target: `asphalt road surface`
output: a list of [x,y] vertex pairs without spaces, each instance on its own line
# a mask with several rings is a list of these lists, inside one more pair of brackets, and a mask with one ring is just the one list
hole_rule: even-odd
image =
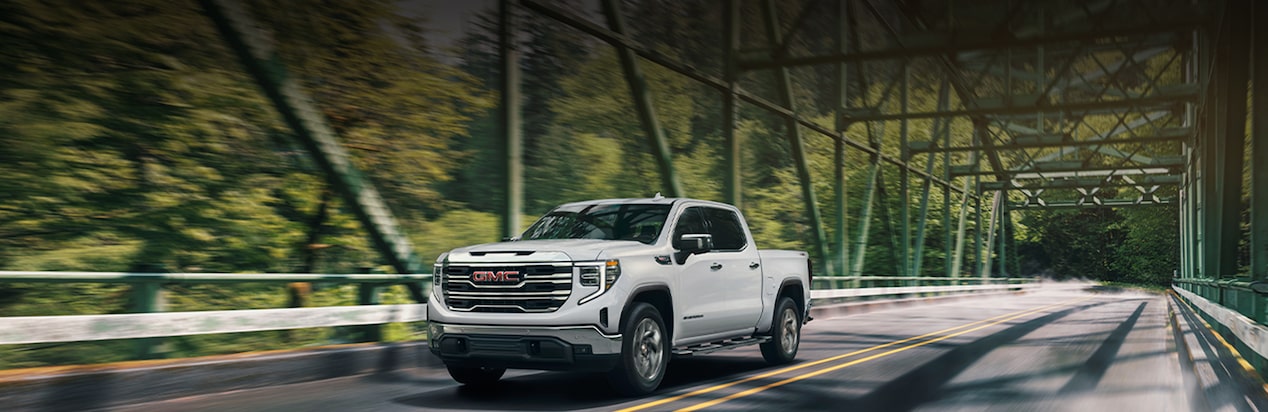
[[806,326],[796,363],[775,367],[767,366],[755,346],[672,361],[661,389],[643,398],[623,398],[612,392],[602,375],[554,372],[510,371],[498,387],[478,390],[455,384],[441,368],[426,368],[184,398],[110,409],[116,411],[362,411],[477,410],[537,411],[608,410],[678,410],[991,411],[1122,411],[1253,410],[1263,393],[1243,394],[1242,399],[1209,399],[1220,391],[1195,381],[1192,367],[1169,311],[1174,304],[1167,295],[1079,285],[1051,285],[1023,295],[1000,295],[816,320]]

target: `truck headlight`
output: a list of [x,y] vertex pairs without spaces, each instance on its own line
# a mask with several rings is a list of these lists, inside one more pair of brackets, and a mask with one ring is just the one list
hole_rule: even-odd
[[585,286],[598,287],[599,290],[581,299],[578,304],[583,304],[593,300],[611,288],[620,276],[621,272],[619,260],[614,259],[601,262],[589,262],[579,265],[580,285]]
[[443,264],[436,264],[433,266],[432,281],[432,288],[436,293],[437,296],[443,296],[443,288],[445,273],[445,268]]

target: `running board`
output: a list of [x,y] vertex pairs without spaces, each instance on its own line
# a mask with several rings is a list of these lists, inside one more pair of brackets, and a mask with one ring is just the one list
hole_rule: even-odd
[[764,343],[770,341],[772,337],[766,336],[753,337],[737,339],[731,339],[677,348],[672,350],[672,354],[678,356],[689,356],[709,353],[721,350],[737,348],[738,347]]

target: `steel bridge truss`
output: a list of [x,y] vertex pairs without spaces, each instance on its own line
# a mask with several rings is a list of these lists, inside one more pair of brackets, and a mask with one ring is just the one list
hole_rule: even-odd
[[[990,277],[994,258],[1002,276],[1012,237],[1012,209],[1110,207],[1191,203],[1179,189],[1199,180],[1192,164],[1211,130],[1199,119],[1211,119],[1208,102],[1225,100],[1209,80],[1211,35],[1225,29],[1232,6],[1182,0],[949,1],[811,0],[792,2],[722,0],[724,60],[720,76],[693,68],[627,36],[618,1],[603,0],[607,27],[591,22],[582,13],[540,0],[503,0],[502,7],[525,7],[608,43],[620,51],[624,72],[631,86],[643,84],[638,65],[648,61],[715,88],[722,95],[727,143],[725,201],[741,204],[740,142],[734,134],[738,104],[750,104],[783,118],[817,255],[830,263],[834,275],[860,276],[874,213],[890,226],[899,276],[920,276],[932,190],[941,190],[946,276],[958,277],[965,266],[968,231],[973,235],[969,273]],[[836,69],[837,122],[833,129],[813,123],[795,105],[789,70],[805,66],[830,66]],[[829,141],[834,147],[834,227],[826,231],[806,158],[806,146]],[[658,123],[644,112],[653,111],[647,88],[630,87],[653,152],[660,163],[667,193],[680,195]],[[867,154],[865,185],[858,210],[847,210],[846,150]],[[818,18],[839,28],[832,50],[796,43],[800,30]],[[775,98],[767,98],[739,87],[742,79],[773,74]],[[896,168],[901,208],[888,210],[884,167]],[[912,90],[937,91],[937,101],[912,101]],[[1244,77],[1230,79],[1233,90],[1244,90]],[[897,147],[885,133],[898,129]],[[918,192],[918,207],[912,207],[913,191]],[[846,227],[853,213],[857,227]]]
[[[798,178],[815,256],[835,275],[855,279],[862,274],[872,223],[886,223],[899,276],[921,276],[927,221],[942,218],[946,277],[991,276],[995,260],[1000,277],[1008,273],[1007,252],[1013,248],[1012,212],[1016,209],[1179,205],[1183,276],[1228,277],[1237,273],[1244,148],[1252,146],[1252,165],[1268,163],[1268,125],[1253,122],[1255,146],[1244,140],[1252,55],[1256,77],[1268,79],[1268,30],[1256,30],[1250,41],[1254,21],[1268,28],[1268,7],[1245,0],[1060,0],[1046,1],[856,0],[781,2],[770,0],[719,0],[722,21],[720,73],[694,68],[632,38],[619,0],[600,0],[605,25],[590,20],[585,13],[542,0],[501,0],[502,121],[506,192],[503,231],[508,237],[518,231],[523,201],[520,81],[514,9],[525,8],[614,46],[666,196],[684,196],[641,66],[655,64],[716,89],[724,102],[724,201],[742,206],[741,143],[735,132],[741,105],[751,105],[781,119]],[[270,51],[269,40],[228,0],[202,0],[217,26],[370,232],[375,244],[400,273],[415,271],[419,265],[404,236],[375,192],[352,168],[328,129]],[[835,126],[823,127],[798,106],[791,70],[812,65],[834,69]],[[1268,265],[1268,167],[1250,168],[1252,274],[1263,276]],[[826,229],[806,152],[829,141],[833,148],[833,227]],[[862,193],[847,192],[848,151],[866,156]],[[818,20],[837,29],[832,45],[816,45],[803,38],[803,28]],[[773,79],[774,96],[764,96],[740,86],[756,78]],[[889,209],[886,168],[896,171],[900,208]],[[1268,118],[1268,92],[1254,98],[1255,119]],[[933,190],[941,191],[941,213],[931,213]],[[937,95],[937,99],[912,99],[915,90]],[[849,210],[850,196],[859,196],[856,210]]]

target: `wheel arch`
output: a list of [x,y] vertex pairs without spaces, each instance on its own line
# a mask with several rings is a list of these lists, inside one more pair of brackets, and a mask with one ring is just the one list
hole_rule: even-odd
[[674,313],[672,293],[668,285],[660,284],[650,284],[641,286],[636,288],[630,293],[630,297],[622,308],[620,321],[619,325],[624,325],[628,320],[633,305],[637,303],[646,303],[650,304],[657,309],[667,330],[668,338],[667,342],[672,342],[675,330],[674,323]]

